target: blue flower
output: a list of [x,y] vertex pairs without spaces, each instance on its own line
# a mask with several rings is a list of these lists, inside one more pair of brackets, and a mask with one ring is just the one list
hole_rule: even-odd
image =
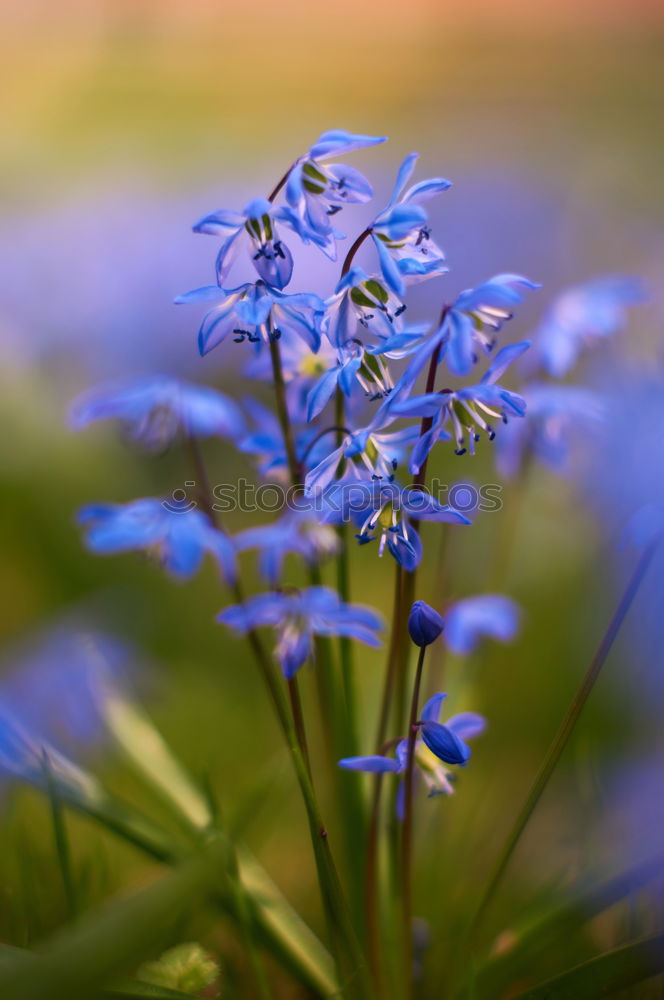
[[378,555],[382,557],[386,548],[396,561],[411,573],[416,568],[422,557],[422,545],[418,534],[410,520],[425,520],[469,525],[470,521],[452,506],[442,504],[428,492],[417,488],[403,487],[388,478],[371,480],[358,478],[345,477],[332,483],[323,490],[321,501],[325,520],[341,522],[352,520],[358,525],[357,540],[362,546],[379,538]]
[[643,303],[647,297],[642,282],[634,277],[618,275],[597,277],[583,284],[567,289],[555,299],[534,334],[535,350],[539,363],[550,375],[561,377],[571,369],[585,346],[614,334],[624,327],[627,319],[626,308]]
[[296,232],[305,243],[314,243],[332,260],[336,260],[336,239],[344,237],[333,226],[330,220],[347,204],[362,203],[371,199],[373,192],[371,186],[365,177],[353,168],[338,164],[325,164],[321,162],[337,154],[343,154],[386,141],[384,137],[357,135],[340,130],[332,130],[322,134],[310,150],[293,165],[287,180],[285,192],[287,205],[277,212],[278,218]]
[[277,586],[281,581],[284,559],[290,553],[297,554],[308,563],[313,564],[325,556],[334,554],[338,547],[338,539],[335,531],[330,525],[320,524],[306,509],[301,512],[292,510],[272,524],[247,529],[234,536],[234,544],[238,551],[255,548],[260,550],[260,572],[271,586]]
[[156,375],[130,379],[99,385],[80,395],[73,403],[70,410],[70,425],[78,430],[95,421],[103,419],[119,419],[129,436],[151,448],[159,449],[169,444],[178,433],[188,436],[204,437],[217,435],[233,438],[244,433],[244,420],[238,407],[229,397],[210,387],[185,382],[168,376]]
[[483,637],[487,636],[503,642],[508,642],[514,638],[518,631],[520,614],[518,605],[507,597],[497,594],[487,594],[458,601],[448,609],[445,616],[445,642],[453,652],[461,655],[471,653]]
[[79,513],[78,520],[87,532],[86,541],[90,549],[98,554],[113,554],[136,550],[144,550],[156,556],[169,572],[181,578],[189,578],[200,568],[205,552],[212,554],[229,584],[235,577],[235,552],[232,543],[226,535],[214,528],[205,514],[199,510],[191,509],[183,503],[179,507],[171,501],[163,502],[155,498],[143,498],[124,504],[101,504],[85,506]]
[[395,335],[402,332],[402,316],[406,307],[385,284],[382,280],[374,276],[368,276],[360,267],[352,267],[337,284],[334,295],[325,301],[326,309],[323,329],[333,347],[341,349],[362,335],[370,335],[376,343],[392,341]]
[[0,685],[0,712],[7,715],[36,741],[44,743],[57,743],[60,749],[80,749],[99,742],[105,733],[99,708],[100,690],[110,682],[116,685],[127,680],[130,668],[133,675],[137,666],[136,651],[113,637],[93,631],[86,622],[65,621],[42,632],[25,647],[12,648],[7,670],[3,670]]
[[443,320],[439,334],[446,347],[445,357],[448,368],[454,375],[463,376],[469,373],[481,353],[489,354],[495,345],[495,335],[501,328],[504,322],[512,318],[514,307],[523,302],[523,295],[519,288],[537,289],[541,286],[522,276],[513,274],[500,274],[473,288],[462,292],[457,298]]
[[396,402],[389,413],[392,418],[400,416],[417,416],[433,418],[431,426],[417,441],[410,456],[409,469],[414,475],[418,473],[436,442],[440,440],[449,440],[450,436],[445,429],[446,422],[450,421],[456,445],[455,455],[475,454],[475,445],[480,439],[479,430],[484,431],[492,441],[495,436],[494,423],[489,423],[487,418],[507,423],[510,416],[523,417],[526,412],[526,402],[521,396],[508,390],[496,382],[514,360],[526,351],[530,345],[527,341],[501,348],[479,384],[456,390],[445,390],[412,398],[404,402]]
[[279,239],[274,220],[274,209],[270,202],[263,198],[257,198],[247,204],[242,213],[220,209],[201,218],[193,227],[194,232],[220,236],[223,240],[216,259],[217,280],[220,287],[224,284],[232,265],[243,247],[248,251],[259,277],[268,284],[281,290],[289,283],[293,269],[293,260],[288,247]]
[[[428,700],[422,709],[421,718],[418,724],[419,734],[415,742],[414,753],[415,773],[419,775],[427,788],[429,797],[453,792],[452,782],[453,774],[441,764],[465,766],[472,753],[465,741],[478,735],[485,729],[485,721],[481,716],[471,712],[460,713],[448,719],[444,725],[438,721],[442,704],[447,694],[438,693]],[[404,739],[397,744],[395,759],[382,754],[345,758],[339,761],[339,766],[345,769],[377,773],[388,773],[404,774],[407,766],[408,740]],[[403,782],[397,800],[397,811],[399,818],[403,818]]]
[[[248,398],[242,402],[256,427],[239,442],[238,447],[241,452],[256,456],[260,473],[264,478],[274,478],[284,482],[290,482],[287,454],[282,431],[276,415],[256,399]],[[314,426],[299,427],[295,424],[294,429],[295,452],[300,467],[305,471],[318,465],[328,453],[329,445],[329,437],[321,437]],[[289,401],[289,411],[292,419],[295,414]]]
[[528,457],[532,456],[554,470],[561,471],[568,460],[570,438],[600,422],[605,414],[600,396],[592,391],[576,386],[540,383],[531,383],[520,390],[527,405],[527,420],[512,422],[499,436],[497,442],[497,468],[502,475],[509,478],[517,474]]
[[278,636],[275,652],[285,676],[290,679],[312,654],[314,636],[341,636],[356,639],[372,646],[380,646],[377,634],[383,626],[381,617],[370,609],[361,606],[343,603],[335,591],[325,587],[316,586],[297,592],[278,592],[261,594],[249,598],[244,604],[229,606],[218,615],[217,620],[242,634],[261,626],[273,626]]
[[371,226],[371,235],[377,251],[382,273],[388,286],[397,296],[404,297],[406,284],[447,273],[443,252],[431,238],[431,232],[422,203],[450,187],[451,182],[442,178],[434,178],[419,182],[404,192],[404,188],[413,172],[419,154],[413,152],[404,160],[399,169],[392,197],[387,207],[376,217]]
[[199,329],[198,340],[200,354],[204,355],[232,334],[234,342],[264,343],[294,334],[303,339],[310,349],[316,353],[320,343],[320,325],[325,306],[318,296],[307,293],[286,294],[261,282],[247,283],[227,291],[217,286],[204,286],[180,295],[175,300],[176,304],[212,301],[216,303],[205,315]]
[[418,600],[412,605],[408,621],[408,629],[410,637],[414,644],[420,647],[428,646],[438,638],[444,629],[444,622],[441,616],[429,605],[425,601]]
[[362,472],[356,479],[364,479],[367,475],[372,478],[389,480],[393,477],[405,448],[412,444],[419,433],[419,427],[414,426],[395,432],[381,433],[370,428],[366,428],[347,434],[339,446],[325,455],[317,464],[313,464],[305,478],[305,491],[309,496],[321,493],[337,476],[337,470],[340,464],[357,466]]

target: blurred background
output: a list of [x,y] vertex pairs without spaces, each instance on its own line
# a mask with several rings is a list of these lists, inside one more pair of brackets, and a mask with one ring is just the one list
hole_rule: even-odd
[[[544,284],[509,328],[510,340],[528,335],[550,299],[566,286],[609,271],[643,275],[652,301],[631,314],[629,328],[612,347],[611,401],[620,402],[624,367],[653,374],[656,411],[661,350],[661,274],[664,263],[664,7],[656,0],[501,0],[338,1],[332,6],[258,0],[249,5],[193,0],[3,1],[0,48],[3,83],[0,180],[0,375],[2,534],[0,625],[3,699],[30,709],[76,758],[90,761],[126,799],[139,795],[82,707],[84,726],[65,714],[83,682],[61,637],[75,630],[97,629],[123,641],[113,661],[193,774],[209,778],[224,804],[262,792],[246,837],[290,897],[319,926],[305,830],[286,760],[274,755],[275,731],[241,647],[212,621],[226,600],[212,567],[183,587],[135,556],[101,560],[85,552],[73,519],[82,504],[169,493],[189,476],[177,447],[156,459],[137,455],[108,424],[75,435],[66,428],[67,405],[75,394],[100,379],[139,372],[183,373],[241,396],[252,387],[237,380],[244,360],[233,343],[200,360],[196,348],[197,311],[171,305],[176,294],[212,280],[214,242],[191,234],[191,222],[215,207],[236,207],[265,192],[325,128],[390,135],[389,144],[355,154],[350,161],[373,180],[378,206],[388,197],[397,164],[414,148],[422,153],[418,176],[444,175],[455,183],[431,208],[436,234],[448,257],[445,297],[501,271],[522,272]],[[419,914],[434,927],[474,896],[603,630],[634,555],[614,556],[622,529],[611,502],[599,503],[588,476],[592,438],[579,426],[576,474],[563,479],[540,469],[530,478],[499,588],[523,606],[523,633],[512,646],[488,646],[466,662],[447,665],[456,705],[486,712],[490,726],[454,799],[429,803],[421,833]],[[663,786],[657,753],[662,691],[657,578],[623,636],[502,890],[495,926],[511,922],[585,871],[615,872],[661,848]],[[12,944],[30,945],[65,921],[66,908],[40,799],[1,780],[0,938]],[[481,517],[471,531],[450,535],[444,581],[440,577],[435,528],[424,528],[429,547],[419,596],[438,606],[488,589],[487,570],[509,522],[505,511]],[[89,905],[152,877],[142,857],[82,820],[72,823],[75,853]],[[352,552],[353,594],[388,612],[392,577],[370,546]],[[434,472],[442,478],[497,482],[489,445],[473,461],[440,455]],[[226,441],[205,448],[214,479],[227,482],[252,471]],[[383,658],[361,652],[363,710],[373,719]],[[566,961],[615,940],[616,920],[590,925],[590,939],[569,947]],[[333,289],[338,267],[323,259],[300,279],[324,296]],[[441,284],[414,295],[414,316],[437,313]],[[596,357],[574,380],[607,383],[606,357]],[[351,240],[373,211],[371,205],[343,213]],[[447,953],[433,946],[426,973],[434,984]],[[636,903],[631,919],[646,926],[655,910]]]

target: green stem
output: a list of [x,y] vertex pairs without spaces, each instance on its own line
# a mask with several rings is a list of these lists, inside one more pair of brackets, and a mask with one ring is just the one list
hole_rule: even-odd
[[309,775],[311,778],[311,767],[302,707],[297,679],[296,677],[290,677],[287,682],[292,714],[299,747],[308,769]]
[[404,817],[402,827],[401,854],[402,904],[402,927],[404,950],[404,968],[406,984],[406,997],[412,997],[413,942],[412,937],[412,857],[413,835],[413,788],[415,745],[418,729],[417,722],[421,683],[426,646],[421,646],[419,653],[412,695],[409,720],[407,756],[404,783]]
[[471,940],[475,938],[485,913],[502,878],[517,845],[541,797],[572,734],[583,709],[604,665],[627,614],[634,600],[654,555],[658,543],[654,543],[644,551],[622,595],[596,652],[573,698],[548,750],[520,811],[507,838],[492,872],[470,927]]
[[278,418],[284,441],[291,480],[293,485],[297,485],[300,480],[300,471],[296,453],[294,437],[286,400],[286,388],[283,373],[279,343],[272,335],[270,325],[268,320],[268,333],[270,354],[274,381],[275,397]]
[[[288,729],[283,730],[289,741],[307,811],[325,909],[332,945],[339,964],[342,982],[345,976],[348,983],[348,996],[370,996],[371,990],[363,956],[330,849],[327,831],[322,821],[304,750],[306,741],[300,746],[296,725],[291,722],[290,713],[286,710]],[[300,484],[301,470],[296,454],[293,431],[288,410],[281,357],[278,341],[272,337],[268,320],[268,338],[272,365],[277,413],[285,445],[292,485]],[[322,669],[325,674],[324,680],[331,685],[334,696],[331,707],[334,722],[337,714],[335,707],[338,703],[334,682],[334,674],[326,640],[322,638],[316,642],[317,657],[326,661],[318,664],[318,674]],[[310,569],[312,583],[320,584],[319,568],[313,565]],[[357,815],[348,815],[345,827],[348,831],[352,822],[362,821]],[[300,736],[303,739],[303,720]],[[299,709],[293,704],[294,713]],[[346,725],[342,716],[341,725]],[[282,694],[281,686],[276,684]]]

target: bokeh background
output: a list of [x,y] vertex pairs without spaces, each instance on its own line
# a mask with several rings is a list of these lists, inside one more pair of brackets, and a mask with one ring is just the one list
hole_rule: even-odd
[[[277,880],[314,923],[320,923],[304,827],[286,759],[273,751],[277,735],[240,647],[212,622],[225,599],[211,566],[189,586],[179,586],[136,557],[99,560],[84,551],[73,518],[83,503],[169,492],[189,477],[178,449],[151,460],[132,452],[110,426],[75,435],[66,429],[66,405],[78,391],[107,376],[155,371],[181,373],[243,395],[236,344],[200,360],[195,343],[197,314],[170,304],[176,294],[211,279],[212,242],[190,234],[191,221],[215,207],[237,205],[270,189],[292,159],[328,127],[391,136],[390,144],[356,154],[351,161],[373,179],[379,204],[403,155],[420,150],[422,175],[443,174],[455,183],[432,209],[436,232],[450,260],[446,296],[499,271],[523,272],[544,284],[509,330],[514,339],[529,334],[550,297],[565,286],[608,271],[643,275],[652,303],[634,312],[618,349],[612,392],[618,400],[623,363],[655,371],[661,359],[661,274],[664,261],[664,8],[655,0],[558,0],[336,2],[333,6],[263,0],[244,5],[204,0],[65,0],[58,4],[4,0],[0,47],[3,80],[0,244],[1,588],[2,691],[57,728],[64,747],[91,762],[126,798],[141,796],[85,715],[82,731],[70,724],[81,679],[57,636],[73,628],[98,628],[128,643],[118,667],[193,773],[207,776],[228,806],[256,797],[246,835]],[[500,588],[523,606],[523,635],[511,646],[487,648],[467,663],[448,663],[449,688],[488,716],[492,723],[454,800],[429,803],[420,843],[418,912],[435,928],[473,898],[599,637],[630,563],[630,553],[614,556],[620,525],[603,519],[588,479],[536,472],[519,502],[519,526]],[[661,715],[661,645],[638,642],[659,617],[652,600],[624,635],[561,768],[512,866],[495,925],[509,924],[585,871],[615,872],[659,847],[663,783],[655,752]],[[0,938],[29,945],[64,921],[67,912],[40,799],[1,781]],[[485,590],[493,552],[508,528],[506,512],[487,515],[469,532],[451,537],[443,581],[432,529],[420,596],[438,605]],[[76,858],[89,905],[153,877],[143,858],[83,821],[72,822]],[[387,612],[391,577],[370,547],[353,552],[353,592]],[[552,970],[615,938],[619,913],[549,960]],[[228,482],[251,469],[221,440],[205,449],[215,480]],[[495,482],[489,447],[462,468],[441,456],[435,471],[441,476]],[[372,721],[382,659],[371,652],[361,660],[364,711]],[[305,278],[321,295],[330,292],[337,272],[322,260]],[[435,937],[427,973],[434,984],[448,955]],[[371,207],[343,217],[350,237],[361,229]],[[631,914],[635,926],[647,927],[656,908],[651,901]],[[414,297],[421,317],[434,310],[438,290]],[[579,447],[591,449],[591,438],[578,427]]]

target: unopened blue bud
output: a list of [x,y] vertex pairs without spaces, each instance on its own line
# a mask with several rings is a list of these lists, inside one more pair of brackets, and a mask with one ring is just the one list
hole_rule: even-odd
[[412,606],[408,622],[408,628],[411,639],[419,647],[427,646],[435,641],[443,631],[444,625],[442,617],[424,601],[416,601]]

